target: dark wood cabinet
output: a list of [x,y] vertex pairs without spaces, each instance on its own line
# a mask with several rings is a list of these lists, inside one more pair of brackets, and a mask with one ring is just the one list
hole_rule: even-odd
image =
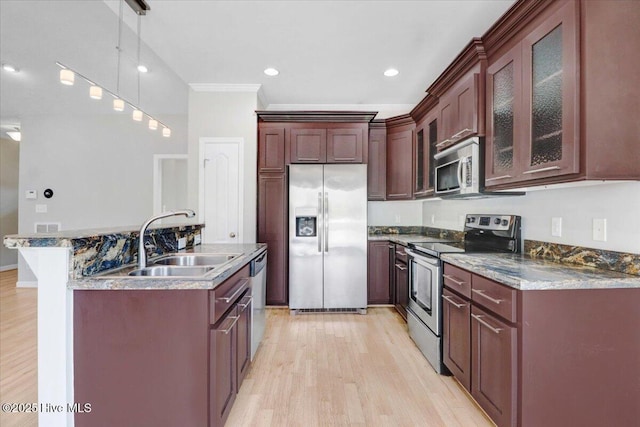
[[569,1],[524,36],[520,42],[491,63],[487,73],[487,98],[486,179],[485,183],[487,187],[516,182],[518,183],[561,175],[579,173],[579,141],[577,127],[579,121],[578,72],[578,34],[576,3]]
[[210,427],[223,426],[235,400],[238,388],[237,384],[237,360],[238,318],[237,307],[233,308],[210,332],[210,349],[211,365],[209,371],[209,395],[211,400],[210,405]]
[[387,142],[386,200],[410,200],[413,196],[413,153],[415,125],[409,115],[398,118],[398,125],[387,123]]
[[302,128],[292,128],[290,131],[290,143],[289,141],[291,163],[327,163],[327,129],[310,128],[304,127]]
[[237,336],[237,384],[242,384],[251,364],[251,332],[252,298],[249,291],[238,303],[238,316],[239,316],[237,324],[238,329]]
[[359,128],[331,128],[327,130],[326,163],[363,163],[363,129]]
[[441,150],[466,138],[475,135],[484,136],[485,120],[485,75],[487,60],[481,38],[474,38],[463,50],[454,61],[427,90],[428,94],[438,97],[438,136],[437,149]]
[[258,225],[257,236],[259,241],[267,244],[268,257],[267,266],[266,302],[269,305],[284,305],[288,304],[287,257],[287,220],[288,216],[287,207],[287,197],[286,178],[285,174],[261,174],[258,179]]
[[373,201],[381,201],[386,199],[386,172],[387,168],[386,139],[386,129],[383,124],[375,128],[373,123],[369,132],[369,157],[367,166],[368,176],[368,200]]
[[445,288],[443,292],[443,360],[445,364],[467,391],[471,392],[471,326],[470,321],[471,309],[471,305],[469,301],[464,299]]
[[416,130],[416,137],[414,153],[414,188],[413,192],[414,198],[421,198],[433,195],[435,182],[435,162],[434,155],[436,154],[437,134],[438,124],[437,113],[427,117]]
[[368,304],[391,304],[393,301],[393,296],[390,279],[390,256],[389,252],[392,245],[389,241],[368,241],[368,287],[367,292],[368,298]]
[[498,426],[517,426],[517,328],[502,321],[497,317],[474,305],[471,310],[471,326],[472,384],[471,394]]
[[395,256],[393,268],[394,274],[394,304],[396,309],[403,318],[407,321],[407,308],[409,301],[409,285],[408,262],[408,257],[403,246],[395,244]]
[[74,351],[74,393],[79,402],[92,402],[92,412],[76,413],[74,419],[76,426],[94,426],[98,425],[175,426],[180,425],[222,427],[234,402],[243,377],[238,362],[244,365],[243,372],[247,372],[249,365],[243,358],[244,344],[251,342],[248,312],[244,316],[239,309],[242,294],[248,291],[249,268],[247,264],[214,289],[80,290],[74,291],[73,305]]
[[267,128],[259,130],[258,151],[259,156],[258,161],[258,173],[285,173],[285,128]]

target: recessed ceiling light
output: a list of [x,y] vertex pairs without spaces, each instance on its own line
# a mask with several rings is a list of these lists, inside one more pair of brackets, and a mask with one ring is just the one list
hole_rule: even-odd
[[2,67],[5,71],[10,72],[18,72],[19,70],[14,66],[10,64],[2,64]]
[[399,73],[399,71],[397,69],[391,68],[384,71],[384,75],[388,77],[393,77],[398,75]]
[[264,73],[269,76],[275,76],[279,74],[279,72],[277,69],[273,68],[268,68],[264,70]]
[[146,73],[148,72],[148,68],[145,65],[141,64],[139,66],[138,64],[137,70],[142,73]]

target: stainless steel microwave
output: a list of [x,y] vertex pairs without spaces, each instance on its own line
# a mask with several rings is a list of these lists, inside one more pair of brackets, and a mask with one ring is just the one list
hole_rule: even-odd
[[482,181],[481,183],[483,166],[480,145],[480,141],[478,137],[472,137],[436,154],[434,157],[436,161],[435,174],[435,192],[436,196],[455,196],[462,197],[466,196],[479,195],[484,187]]

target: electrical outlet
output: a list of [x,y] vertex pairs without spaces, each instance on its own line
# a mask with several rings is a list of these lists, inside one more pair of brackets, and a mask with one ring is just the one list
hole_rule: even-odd
[[607,241],[607,232],[606,227],[607,229],[606,219],[593,219],[593,241]]
[[177,240],[177,249],[180,250],[185,248],[186,246],[187,241],[186,237],[182,237]]
[[431,223],[432,225],[435,224],[435,218],[436,220],[435,214],[432,214],[431,217]]
[[401,222],[401,216],[399,215],[395,215],[395,224],[400,224]]
[[552,217],[551,224],[551,235],[554,236],[561,237],[562,235],[562,218],[560,217]]

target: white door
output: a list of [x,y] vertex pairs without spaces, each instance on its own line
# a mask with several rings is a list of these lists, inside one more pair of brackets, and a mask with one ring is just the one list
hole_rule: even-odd
[[203,235],[203,243],[242,243],[242,209],[242,139],[236,138],[201,138],[201,200],[200,204],[205,225]]

